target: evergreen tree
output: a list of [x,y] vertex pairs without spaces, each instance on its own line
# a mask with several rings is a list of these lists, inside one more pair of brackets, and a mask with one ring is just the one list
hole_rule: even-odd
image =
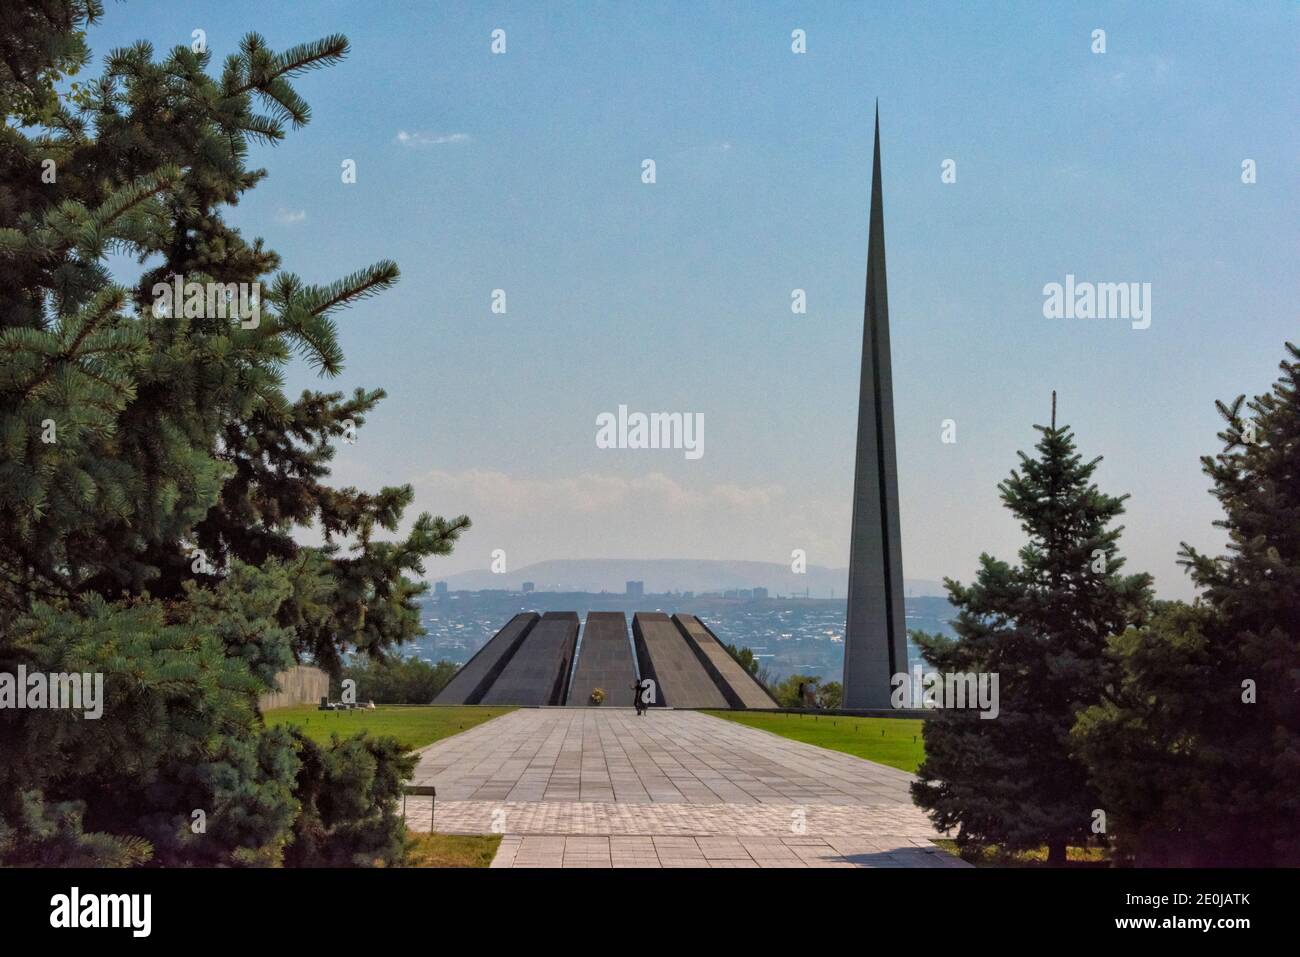
[[394,656],[386,659],[366,657],[343,669],[341,678],[355,681],[356,701],[363,702],[428,705],[435,698],[457,673],[459,667],[451,661],[441,660],[435,665],[414,657],[403,658]]
[[747,647],[739,647],[734,644],[728,643],[723,645],[730,656],[752,676],[756,676],[759,670],[759,663],[751,649]]
[[1180,555],[1201,595],[1194,605],[1170,605],[1149,625],[1115,637],[1110,650],[1119,671],[1111,694],[1081,715],[1075,734],[1117,830],[1121,849],[1142,865],[1300,866],[1300,614],[1300,348],[1288,342],[1280,376],[1268,394],[1216,404],[1227,425],[1219,435],[1224,451],[1201,460],[1225,515],[1216,524],[1228,533],[1227,555],[1214,558],[1184,543]]
[[1020,452],[1021,466],[999,485],[1002,501],[1017,518],[1028,539],[1015,566],[983,553],[975,582],[968,587],[946,579],[950,602],[958,609],[955,638],[914,632],[925,659],[940,673],[998,674],[998,715],[988,720],[971,707],[936,710],[923,726],[926,755],[911,792],[941,830],[956,827],[959,846],[997,844],[1010,851],[1048,846],[1050,864],[1064,864],[1067,845],[1087,843],[1099,801],[1087,781],[1086,767],[1071,754],[1069,733],[1078,711],[1097,701],[1109,677],[1104,652],[1107,637],[1145,619],[1150,599],[1150,577],[1144,574],[1124,576],[1117,543],[1123,526],[1111,527],[1127,497],[1104,495],[1091,480],[1100,458],[1082,461],[1069,428],[1035,426],[1041,434],[1035,459]]
[[[420,633],[417,605],[424,558],[449,552],[469,520],[418,516],[405,536],[390,541],[414,495],[408,485],[368,492],[326,485],[333,441],[363,423],[384,392],[307,392],[293,401],[282,390],[283,368],[296,355],[331,377],[343,368],[335,323],[344,309],[393,285],[397,266],[384,260],[320,286],[280,269],[279,256],[226,223],[222,214],[267,175],[246,165],[250,145],[275,143],[311,117],[291,78],[345,59],[349,43],[337,35],[276,53],[254,32],[210,75],[212,53],[179,46],[158,61],[147,42],[109,52],[103,76],[84,85],[68,81],[90,60],[84,32],[103,12],[97,0],[46,0],[0,8],[0,366],[0,671],[97,671],[105,674],[105,715],[98,721],[50,710],[0,711],[0,861],[253,864],[312,859],[297,817],[329,803],[331,832],[351,834],[348,860],[391,859],[393,781],[369,766],[401,770],[388,742],[369,739],[331,753],[329,775],[301,771],[325,759],[298,734],[264,729],[255,700],[297,656],[336,671],[344,652],[379,653]],[[153,289],[176,278],[206,284],[260,284],[258,321],[186,304],[160,310]],[[131,255],[148,268],[135,284],[114,283],[105,261],[109,252]],[[298,546],[294,531],[312,523],[324,533],[324,548]],[[191,827],[194,809],[206,812],[206,831]],[[327,794],[299,794],[309,778]]]
[[830,710],[839,709],[843,702],[843,691],[841,683],[832,681],[818,686],[817,697],[818,707]]
[[805,695],[810,690],[816,695],[820,689],[821,676],[798,673],[793,673],[773,685],[766,686],[780,708],[806,708],[810,705]]
[[342,740],[335,734],[327,747],[302,738],[301,763],[295,790],[302,802],[302,810],[294,824],[294,839],[287,850],[286,863],[292,866],[361,866],[400,859],[405,843],[405,825],[397,810],[404,783],[414,771],[416,756],[405,753],[393,737],[373,739],[364,733]]

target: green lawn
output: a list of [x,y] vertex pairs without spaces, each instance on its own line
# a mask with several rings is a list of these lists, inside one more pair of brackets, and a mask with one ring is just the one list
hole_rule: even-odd
[[820,716],[737,711],[706,711],[714,716],[771,732],[788,738],[861,757],[913,773],[924,758],[924,751],[921,735],[922,720],[897,718],[860,718],[824,715]]
[[332,712],[320,711],[313,705],[273,709],[264,715],[268,726],[287,724],[298,725],[314,742],[327,743],[333,733],[345,738],[364,730],[375,734],[395,737],[410,751],[475,726],[514,709],[510,707],[390,705],[381,705],[373,709]]
[[501,835],[457,835],[408,832],[407,851],[402,867],[417,868],[485,868],[489,866],[501,841]]
[[[958,849],[955,841],[946,839],[936,839],[935,843],[942,849],[971,863],[976,867],[1003,868],[1021,868],[1046,867],[1048,850],[1045,846],[1031,851],[1008,852],[996,845],[978,848],[967,848],[964,852]],[[1111,866],[1109,849],[1099,847],[1084,847],[1068,846],[1065,866],[1072,868],[1103,868]]]

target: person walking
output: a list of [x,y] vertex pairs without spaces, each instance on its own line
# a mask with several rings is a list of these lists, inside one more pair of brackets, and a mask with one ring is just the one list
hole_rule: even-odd
[[643,705],[641,694],[641,687],[639,681],[634,681],[631,686],[634,698],[634,707],[639,718],[642,715]]

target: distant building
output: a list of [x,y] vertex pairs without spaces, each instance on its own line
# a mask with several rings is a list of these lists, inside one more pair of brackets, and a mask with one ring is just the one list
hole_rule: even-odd
[[753,590],[752,595],[755,600],[766,600],[769,596],[768,590],[763,587],[755,587]]
[[448,594],[448,587],[446,581],[439,581],[435,583],[435,596],[444,597]]
[[529,593],[535,591],[535,582],[527,581],[522,583],[521,589],[523,593]]
[[626,581],[626,596],[633,598],[640,598],[644,597],[644,581]]

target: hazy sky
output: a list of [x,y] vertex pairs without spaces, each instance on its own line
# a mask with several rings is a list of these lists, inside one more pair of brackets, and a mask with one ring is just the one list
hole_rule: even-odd
[[[908,578],[969,577],[982,550],[1012,560],[1022,537],[995,490],[1048,415],[1052,388],[1086,455],[1105,455],[1097,477],[1105,491],[1132,493],[1122,545],[1131,569],[1152,571],[1163,596],[1191,594],[1175,556],[1180,539],[1211,547],[1220,540],[1198,455],[1218,450],[1213,399],[1266,390],[1288,339],[1298,339],[1297,8],[1294,3],[1101,5],[1085,12],[1057,4],[681,3],[529,4],[114,2],[90,39],[97,55],[142,37],[166,49],[204,28],[216,64],[255,28],[277,49],[339,31],[352,40],[351,58],[296,83],[314,110],[311,125],[252,157],[271,174],[231,216],[250,235],[262,235],[305,280],[324,283],[386,256],[402,267],[400,286],[342,317],[345,373],[324,384],[298,365],[290,387],[384,387],[390,396],[335,465],[339,484],[414,484],[418,510],[470,515],[475,524],[453,556],[430,563],[430,578],[488,565],[492,549],[505,548],[511,568],[548,558],[721,558],[787,562],[797,547],[816,565],[847,565],[874,103],[880,101],[904,564]],[[1152,283],[1150,329],[1121,320],[1045,319],[1042,288],[1073,273],[1080,281]],[[619,408],[704,414],[704,451],[597,449],[596,416]],[[808,314],[791,314],[793,289],[807,290]],[[490,312],[492,289],[506,290],[507,314]],[[358,183],[341,183],[342,160],[356,160]],[[791,52],[792,30],[806,30],[807,54]],[[1258,182],[1242,184],[1242,160],[1256,161]],[[942,421],[955,419],[957,443],[941,443]],[[492,55],[490,34],[506,30],[506,53]],[[1106,30],[1106,53],[1091,52],[1093,30]],[[644,159],[655,160],[657,183],[642,183]],[[940,181],[944,160],[956,161],[956,183]]]

